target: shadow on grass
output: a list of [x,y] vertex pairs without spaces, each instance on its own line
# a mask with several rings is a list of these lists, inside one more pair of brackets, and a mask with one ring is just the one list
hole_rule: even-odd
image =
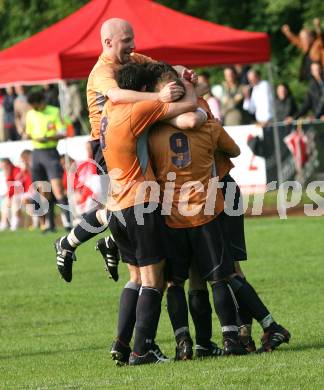
[[290,345],[286,347],[285,347],[284,351],[291,351],[295,352],[300,351],[305,351],[313,349],[316,350],[323,349],[324,347],[324,341],[322,342],[312,343],[304,344],[300,344]]
[[35,352],[15,353],[8,355],[0,355],[0,360],[8,360],[12,359],[28,357],[35,356],[42,356],[55,355],[63,353],[65,354],[75,352],[84,352],[91,351],[106,350],[106,346],[91,346],[87,347],[70,349],[50,350],[51,351],[39,351]]

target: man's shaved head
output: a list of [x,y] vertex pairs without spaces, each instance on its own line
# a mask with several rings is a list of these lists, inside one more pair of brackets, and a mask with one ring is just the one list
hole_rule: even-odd
[[112,18],[107,20],[102,24],[101,29],[101,41],[104,47],[104,42],[108,37],[108,39],[112,39],[115,35],[121,32],[121,31],[130,30],[133,32],[133,30],[130,24],[125,20],[118,18]]
[[112,18],[107,20],[102,24],[101,29],[101,41],[104,53],[105,53],[114,60],[119,63],[122,64],[126,63],[130,61],[130,55],[135,48],[134,41],[134,33],[131,25],[125,20],[118,18]]

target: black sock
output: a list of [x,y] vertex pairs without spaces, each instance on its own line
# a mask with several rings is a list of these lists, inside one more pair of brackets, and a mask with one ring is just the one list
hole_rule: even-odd
[[208,290],[192,290],[188,292],[189,307],[190,313],[195,327],[196,339],[196,343],[203,346],[207,346],[210,344],[212,335],[212,310],[209,299],[209,295]]
[[253,318],[254,318],[260,323],[268,317],[269,321],[265,321],[263,327],[265,328],[271,324],[271,319],[269,317],[270,313],[254,289],[246,280],[246,279],[239,276],[234,276],[234,282],[238,282],[238,287],[234,289],[235,296],[238,302],[238,305],[251,314]]
[[222,334],[231,337],[237,337],[238,332],[238,328],[236,320],[236,308],[232,294],[229,285],[224,281],[219,281],[212,285],[212,289],[214,302],[215,310],[219,319],[222,329]]
[[56,226],[55,221],[55,212],[54,214],[55,201],[53,197],[51,197],[48,202],[49,202],[49,207],[48,212],[46,216],[47,222],[48,220],[49,229],[54,230]]
[[64,237],[61,243],[63,249],[71,250],[71,251],[75,250],[78,246],[94,237],[107,229],[107,226],[98,221],[96,214],[99,209],[96,208],[83,215],[83,221],[74,228],[71,231],[66,237]]
[[188,308],[184,288],[183,286],[170,286],[167,291],[167,307],[169,316],[173,329],[175,337],[177,343],[184,338],[190,338],[188,319]]
[[136,312],[135,338],[133,351],[138,355],[144,355],[151,348],[154,341],[158,325],[161,309],[162,294],[158,289],[146,286],[142,286],[138,299]]
[[253,318],[249,310],[244,306],[240,306],[238,307],[237,318],[237,322],[240,327],[245,326],[247,326],[251,327],[252,326]]
[[72,226],[68,200],[67,196],[64,196],[64,197],[56,201],[60,205],[62,205],[62,207],[60,207],[61,213],[63,214],[65,221],[65,223],[63,219],[63,223],[64,227],[68,227]]
[[139,293],[140,287],[142,286],[130,281],[126,283],[120,298],[119,310],[118,329],[117,337],[123,344],[129,345],[132,337],[135,324],[136,320],[136,309]]

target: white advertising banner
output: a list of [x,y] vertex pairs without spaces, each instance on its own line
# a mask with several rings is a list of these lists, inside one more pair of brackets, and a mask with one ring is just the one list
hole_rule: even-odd
[[265,158],[254,155],[248,145],[248,141],[253,137],[258,136],[263,139],[263,132],[262,128],[254,125],[246,125],[242,126],[229,126],[225,128],[228,133],[235,141],[239,146],[241,150],[240,156],[232,160],[235,166],[230,173],[241,188],[242,192],[247,194],[264,191],[266,187],[266,163]]
[[[254,155],[248,145],[248,140],[252,137],[256,136],[263,137],[262,128],[252,125],[245,126],[236,126],[226,127],[226,130],[239,146],[241,150],[241,155],[233,160],[235,167],[231,172],[231,174],[240,186],[244,193],[251,193],[263,191],[266,185],[266,172],[265,159]],[[87,136],[79,136],[59,141],[58,146],[58,150],[60,154],[67,154],[76,161],[81,161],[86,160],[87,156],[85,144],[90,138]],[[19,165],[20,155],[24,149],[32,149],[31,141],[17,141],[13,142],[8,142],[0,143],[0,159],[6,157],[11,159],[13,163]],[[0,192],[4,184],[0,173]]]

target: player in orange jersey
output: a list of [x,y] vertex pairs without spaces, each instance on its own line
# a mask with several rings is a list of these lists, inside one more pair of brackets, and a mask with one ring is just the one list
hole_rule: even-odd
[[[215,144],[211,135],[214,132],[218,133],[216,164],[216,172],[223,181],[228,192],[229,196],[224,195],[228,201],[234,194],[235,205],[234,209],[240,208],[238,203],[240,196],[238,187],[228,174],[232,166],[229,157],[237,155],[233,141],[220,126],[213,121],[207,121],[199,130],[182,132],[177,129],[159,123],[154,125],[152,131],[150,139],[150,148],[153,159],[153,168],[164,193],[163,206],[163,211],[171,211],[166,217],[167,230],[171,244],[167,244],[166,248],[170,249],[169,255],[172,280],[175,285],[174,291],[179,283],[188,277],[188,264],[193,253],[201,278],[213,281],[221,279],[233,290],[241,308],[240,314],[247,312],[258,321],[264,330],[260,352],[273,350],[283,342],[288,342],[290,337],[289,332],[274,321],[271,315],[250,284],[234,270],[233,261],[246,259],[243,220],[243,214],[238,218],[229,213],[229,206],[220,217],[220,226],[225,243],[221,243],[225,249],[229,250],[229,258],[221,256],[221,267],[217,263],[217,247],[212,248],[213,244],[218,238],[208,230],[210,218],[215,218],[218,214],[216,197],[215,210],[209,209],[211,204],[208,198],[207,182],[212,174],[209,164],[214,161]],[[227,341],[238,338],[234,333],[229,334],[226,330],[224,340],[225,353],[236,353],[232,343]],[[224,281],[224,275],[217,275],[225,264],[231,264],[233,268]],[[179,341],[185,336],[178,330],[188,327],[182,322],[180,327],[175,320],[174,329]],[[219,293],[219,283],[213,283],[214,303]],[[183,294],[183,304],[179,306],[179,298],[177,304],[177,310],[172,311],[179,317],[179,307],[186,307],[186,302]],[[157,91],[168,80],[161,78],[155,87]],[[168,204],[168,198],[171,187],[174,192],[172,199],[172,205]],[[190,180],[188,190],[186,199],[182,198],[188,180]],[[208,138],[208,125],[212,127]],[[180,348],[176,351],[180,354],[184,350]],[[177,294],[180,299],[182,293],[178,290]],[[152,64],[149,68],[154,68],[158,65]],[[205,233],[201,228],[207,228]],[[172,293],[169,288],[168,295]],[[228,327],[234,328],[233,324]],[[170,298],[170,307],[172,303]]]
[[[148,100],[166,102],[170,102],[179,98],[183,93],[183,88],[175,83],[171,83],[158,93],[141,92],[119,88],[115,79],[115,73],[124,63],[138,63],[142,64],[154,61],[150,58],[135,52],[134,33],[132,27],[127,21],[117,18],[112,18],[104,22],[101,27],[100,35],[102,47],[102,53],[89,76],[87,86],[87,97],[91,130],[91,143],[94,159],[97,164],[99,174],[106,175],[105,161],[102,154],[100,142],[100,119],[103,107],[108,98],[115,103]],[[72,278],[72,265],[76,258],[74,253],[77,247],[107,229],[106,211],[102,209],[95,209],[84,215],[83,223],[79,224],[66,236],[60,237],[55,243],[55,247],[58,270],[65,281],[70,282]],[[117,264],[119,259],[118,250],[112,236],[98,240],[97,246],[104,258],[107,267],[114,280],[118,280]],[[185,70],[188,78],[195,80],[196,76],[192,71]],[[106,190],[107,184],[103,177],[102,189]]]
[[[210,119],[198,129],[194,131],[182,131],[167,124],[157,123],[151,128],[150,141],[150,149],[153,165],[157,180],[161,187],[163,202],[162,212],[164,213],[167,226],[166,248],[167,254],[167,264],[169,279],[174,284],[174,290],[188,278],[191,259],[192,255],[196,260],[200,276],[211,283],[212,287],[215,308],[222,327],[225,354],[244,354],[245,350],[241,346],[238,339],[238,332],[235,303],[228,287],[227,279],[233,272],[233,263],[227,246],[224,239],[218,216],[224,208],[222,194],[213,183],[217,183],[217,174],[214,159],[215,150],[219,150],[231,157],[236,157],[240,152],[239,148],[220,125],[215,121]],[[188,326],[179,328],[175,320],[178,316],[170,315],[178,345],[176,359],[181,358],[183,340],[186,339]],[[166,81],[163,73],[152,86],[159,90]],[[187,304],[185,300],[181,302],[176,300],[178,310],[186,308]],[[169,313],[173,311],[170,307],[175,301],[168,299]],[[169,198],[172,183],[173,196]],[[170,297],[172,288],[169,288],[168,297]],[[214,176],[215,181],[211,180]]]
[[[162,362],[167,360],[161,353],[154,341],[160,313],[163,286],[164,252],[162,245],[163,229],[163,221],[160,213],[159,198],[159,189],[152,170],[147,149],[148,128],[156,121],[173,117],[196,108],[197,100],[193,86],[188,82],[186,86],[187,93],[183,99],[175,103],[164,103],[157,101],[147,101],[125,104],[114,104],[108,101],[105,105],[101,122],[105,143],[101,146],[109,174],[112,188],[108,200],[107,208],[112,212],[109,227],[120,250],[121,256],[128,265],[130,273],[130,282],[141,285],[141,291],[138,297],[136,307],[136,319],[134,348],[129,358],[129,364],[133,365]],[[144,66],[136,64],[123,65],[117,74],[118,85],[123,88],[143,91],[148,80],[151,76]],[[118,341],[128,346],[129,340],[119,337]],[[118,321],[125,323],[130,329],[129,334],[131,338],[132,328],[127,321]]]

